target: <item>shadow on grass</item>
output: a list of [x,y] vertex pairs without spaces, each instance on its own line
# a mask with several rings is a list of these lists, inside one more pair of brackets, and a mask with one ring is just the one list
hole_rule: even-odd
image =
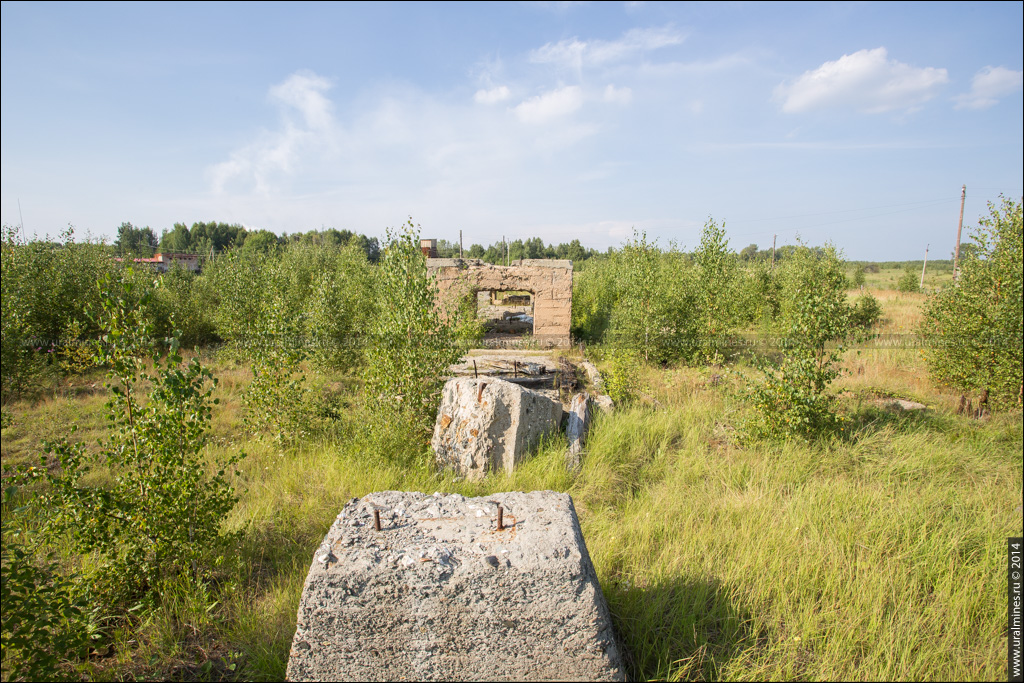
[[898,433],[907,433],[915,431],[937,431],[947,433],[958,428],[960,421],[954,416],[937,412],[933,409],[906,410],[896,407],[882,406],[874,403],[860,402],[849,415],[849,432],[851,440],[855,441],[883,430]]
[[624,646],[628,680],[721,680],[727,663],[743,651],[745,643],[751,643],[753,639],[748,627],[750,616],[739,611],[732,602],[728,590],[717,581],[698,580],[688,577],[679,577],[643,586],[632,585],[628,579],[611,580],[604,589],[620,639]]

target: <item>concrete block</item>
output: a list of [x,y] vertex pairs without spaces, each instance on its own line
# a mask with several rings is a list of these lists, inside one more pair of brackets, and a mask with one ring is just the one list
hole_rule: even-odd
[[510,473],[542,436],[559,429],[562,413],[562,404],[539,393],[497,378],[454,378],[445,384],[431,443],[439,464],[451,467],[468,479],[481,479],[488,473],[503,468]]
[[[352,500],[338,516],[315,555],[303,591],[287,671],[289,681],[398,680],[624,680],[624,668],[608,610],[582,535],[570,495],[550,491],[501,493],[482,498],[387,491]],[[497,503],[503,506],[504,530],[497,530]],[[373,509],[379,510],[382,531],[374,531]]]

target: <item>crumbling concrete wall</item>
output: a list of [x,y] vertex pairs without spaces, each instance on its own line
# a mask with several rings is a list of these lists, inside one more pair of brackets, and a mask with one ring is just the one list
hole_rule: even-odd
[[[554,491],[501,493],[482,498],[387,491],[352,500],[336,519],[315,556],[303,590],[287,672],[290,681],[391,680],[624,680],[624,671],[609,612],[583,538],[571,497]],[[502,506],[503,529],[498,529],[498,504]],[[379,513],[380,531],[375,530],[373,510]]]
[[573,265],[570,260],[516,260],[509,266],[496,266],[477,259],[427,259],[428,270],[437,277],[440,301],[480,290],[503,291],[528,291],[533,294],[534,310],[534,340],[541,346],[568,347],[570,343]]

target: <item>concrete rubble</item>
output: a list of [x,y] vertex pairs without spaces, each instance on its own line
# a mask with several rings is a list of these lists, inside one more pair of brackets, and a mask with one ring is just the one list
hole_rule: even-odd
[[[386,491],[351,500],[339,514],[315,555],[303,591],[287,671],[288,680],[624,680],[624,669],[609,613],[583,538],[570,495],[550,491],[499,493],[484,498]],[[374,511],[379,514],[380,531],[375,530]],[[500,508],[503,529],[497,528]]]
[[451,379],[445,384],[431,444],[440,465],[449,467],[469,479],[481,479],[488,473],[503,469],[509,473],[544,435],[559,430],[563,411],[561,403],[536,392],[497,378],[465,378]]
[[591,401],[588,393],[582,392],[574,395],[571,400],[566,429],[569,444],[568,451],[570,468],[578,468],[580,464],[580,455],[591,423]]

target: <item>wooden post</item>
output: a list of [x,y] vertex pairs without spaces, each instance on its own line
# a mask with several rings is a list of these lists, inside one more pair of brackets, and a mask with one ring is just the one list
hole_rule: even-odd
[[926,268],[929,248],[930,245],[926,245],[926,249],[922,271],[919,287],[919,289],[923,289]]
[[463,232],[460,228],[460,259],[463,258]]
[[958,280],[958,266],[960,246],[962,226],[966,189],[965,183],[962,187],[961,203],[956,244],[954,255],[954,263],[953,276],[954,280]]

